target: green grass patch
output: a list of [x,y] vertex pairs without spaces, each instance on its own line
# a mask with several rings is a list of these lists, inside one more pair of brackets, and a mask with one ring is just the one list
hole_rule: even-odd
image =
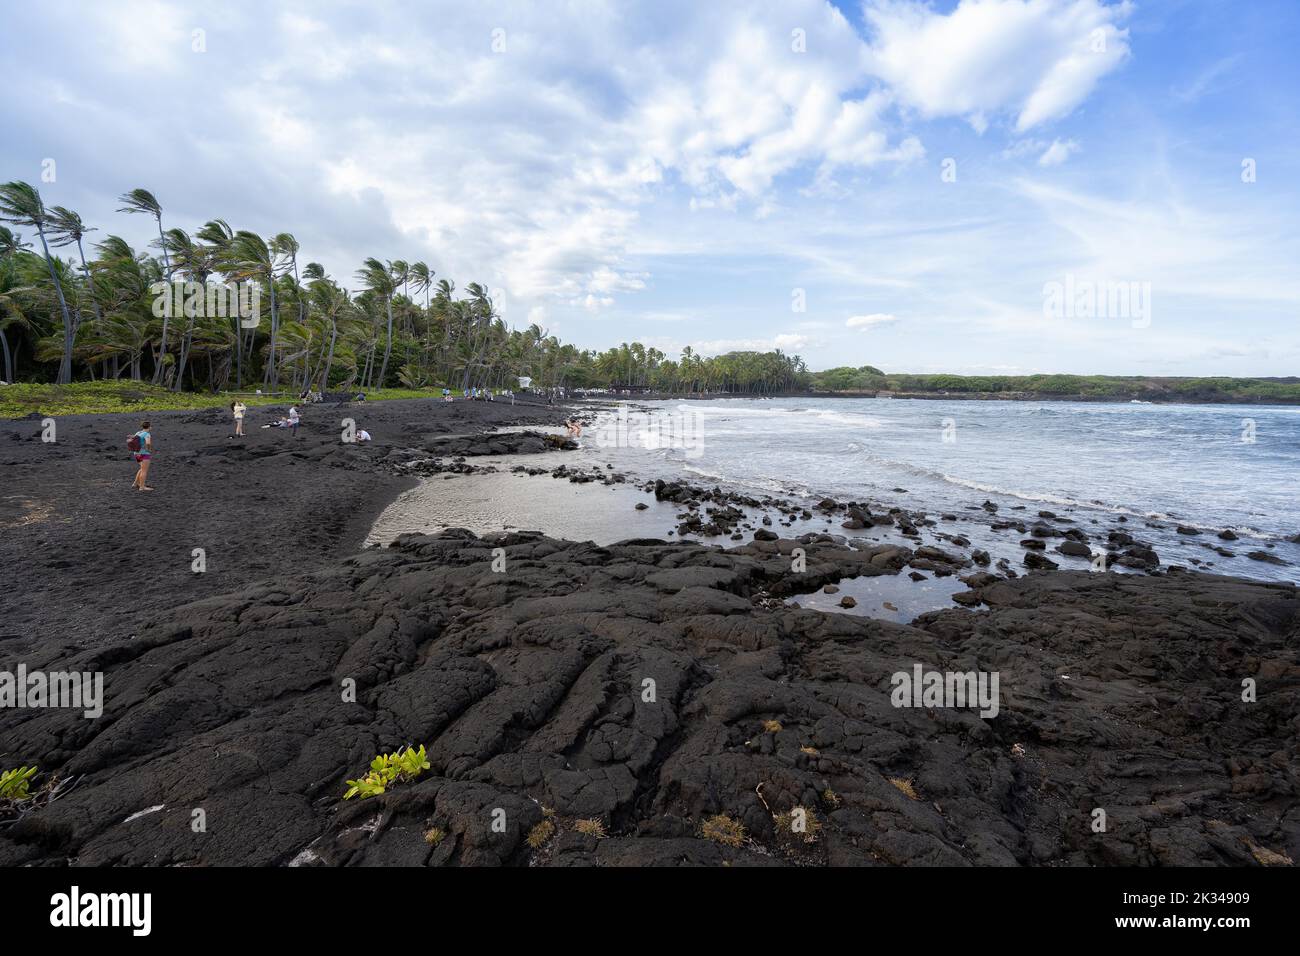
[[[175,392],[145,383],[129,381],[102,381],[59,385],[19,383],[0,387],[0,419],[19,419],[34,413],[50,417],[79,414],[138,413],[154,411],[189,410],[228,406],[237,397],[250,407],[289,403],[296,400],[296,394],[286,393],[259,396],[250,391],[213,394],[209,393]],[[417,389],[400,388],[365,391],[367,400],[415,399],[441,397],[440,387]]]

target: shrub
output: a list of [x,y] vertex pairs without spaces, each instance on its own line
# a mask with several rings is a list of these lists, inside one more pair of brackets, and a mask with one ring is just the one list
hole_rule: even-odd
[[912,800],[919,800],[920,798],[914,787],[913,783],[909,780],[901,778],[889,778],[889,782]]
[[592,836],[598,839],[604,839],[607,835],[603,822],[597,818],[577,820],[574,824],[574,830],[585,835]]
[[370,764],[370,771],[360,779],[346,781],[350,788],[345,793],[344,800],[359,795],[364,799],[384,793],[389,785],[395,782],[413,780],[431,766],[426,758],[426,749],[422,744],[418,751],[408,746],[405,750],[375,757]]
[[[821,828],[821,824],[812,808],[801,806],[794,806],[788,814],[773,814],[774,822],[779,830],[799,838],[808,843],[816,842],[817,834]],[[802,829],[795,830],[795,822],[798,818],[802,820]]]
[[534,850],[538,850],[548,842],[555,833],[555,824],[549,819],[545,819],[532,828],[527,837],[527,845]]
[[736,821],[725,815],[716,815],[702,822],[700,829],[700,833],[703,838],[731,847],[740,847],[745,842],[747,835],[745,828],[740,822]]
[[22,801],[29,798],[28,784],[37,771],[37,767],[23,767],[0,772],[0,800]]

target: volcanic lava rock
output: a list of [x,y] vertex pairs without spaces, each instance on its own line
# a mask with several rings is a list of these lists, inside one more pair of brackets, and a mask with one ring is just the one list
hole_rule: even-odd
[[1086,545],[1073,540],[1067,540],[1059,544],[1055,550],[1063,555],[1079,557],[1091,557],[1091,549]]
[[[760,540],[729,550],[644,539],[602,547],[523,533],[477,536],[458,530],[410,537],[304,573],[289,573],[151,615],[136,637],[69,653],[61,644],[0,643],[0,666],[39,668],[103,672],[105,713],[94,721],[71,709],[0,710],[6,760],[73,780],[75,787],[0,831],[0,865],[722,865],[1245,865],[1300,858],[1296,725],[1300,718],[1300,601],[1295,588],[1191,573],[1157,577],[1067,571],[992,582],[977,591],[986,609],[930,611],[908,626],[856,615],[820,613],[753,599],[871,573],[896,573],[912,552],[900,547],[857,550],[815,540]],[[913,669],[998,671],[1000,713],[983,719],[972,709],[892,706],[891,675]],[[341,799],[374,756],[413,744],[426,746],[429,769],[371,799]],[[709,840],[703,823],[721,814],[745,829],[738,847]],[[798,806],[819,823],[816,841],[795,840],[780,824]],[[1108,838],[1099,841],[1089,826],[1092,807],[1108,807]],[[1258,701],[1241,703],[1243,678],[1260,679]],[[600,820],[606,840],[576,831],[578,820]],[[806,549],[807,572],[793,573],[788,551]],[[192,831],[192,809],[204,808],[208,832]]]

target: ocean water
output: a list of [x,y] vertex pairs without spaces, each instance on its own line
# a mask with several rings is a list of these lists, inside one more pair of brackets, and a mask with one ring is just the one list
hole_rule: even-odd
[[[620,412],[604,411],[584,435],[580,459],[610,463],[637,476],[673,478],[813,502],[825,496],[919,509],[936,518],[942,513],[960,513],[959,532],[969,534],[966,525],[983,521],[977,507],[987,499],[998,505],[1000,517],[1033,520],[1041,509],[1068,517],[1101,542],[1109,528],[1121,528],[1154,545],[1165,563],[1207,567],[1213,572],[1295,582],[1300,571],[1300,546],[1284,540],[1300,531],[1300,407],[871,399],[736,399],[625,406]],[[1246,558],[1248,551],[1264,551],[1288,562],[1284,567]],[[1216,534],[1230,528],[1240,540],[1220,541]],[[1198,537],[1177,534],[1179,525],[1203,531]],[[1213,553],[1210,544],[1234,552],[1234,558]]]

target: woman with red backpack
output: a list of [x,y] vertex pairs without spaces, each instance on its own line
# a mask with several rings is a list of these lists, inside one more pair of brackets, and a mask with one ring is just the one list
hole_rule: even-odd
[[128,447],[133,453],[134,459],[138,464],[138,470],[132,485],[133,489],[140,491],[150,491],[155,490],[146,483],[152,455],[152,440],[149,421],[142,421],[141,430],[133,434],[128,440]]

